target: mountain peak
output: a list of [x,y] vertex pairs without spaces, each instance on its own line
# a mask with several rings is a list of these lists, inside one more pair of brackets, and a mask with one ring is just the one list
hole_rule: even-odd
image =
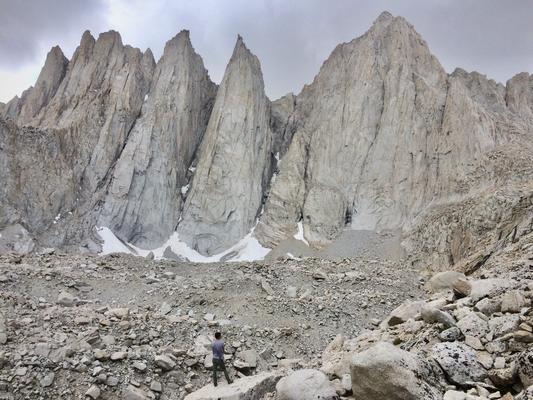
[[192,49],[192,44],[190,40],[190,34],[189,30],[182,30],[166,43],[164,51],[164,54],[166,54],[170,51],[188,48]]
[[95,42],[95,39],[89,30],[86,30],[83,34],[81,39],[79,47],[83,49],[88,48],[93,46]]
[[109,31],[101,33],[98,38],[96,43],[104,43],[112,45],[116,44],[120,46],[123,46],[122,39],[120,33],[114,30],[109,30]]
[[387,11],[383,11],[377,18],[374,22],[373,24],[386,23],[387,23],[394,19],[395,18],[391,13]]

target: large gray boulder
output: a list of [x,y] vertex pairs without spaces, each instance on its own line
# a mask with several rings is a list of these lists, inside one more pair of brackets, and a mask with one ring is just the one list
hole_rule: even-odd
[[335,400],[339,398],[334,385],[323,372],[310,369],[302,369],[294,372],[280,380],[276,386],[277,396],[278,400]]
[[263,372],[256,375],[246,377],[235,380],[231,385],[220,385],[216,387],[210,384],[186,396],[184,400],[262,400],[266,394],[275,391],[276,384],[282,376],[267,372]]
[[404,351],[389,343],[380,342],[369,349],[353,357],[351,367],[352,389],[354,397],[369,400],[417,400],[421,399],[430,400],[441,400],[443,393],[443,377],[438,367],[420,356]]
[[460,342],[445,342],[435,344],[432,349],[432,356],[442,368],[450,381],[458,385],[463,386],[470,382],[479,382],[484,380],[487,376],[487,372],[477,360],[475,351],[468,346]]

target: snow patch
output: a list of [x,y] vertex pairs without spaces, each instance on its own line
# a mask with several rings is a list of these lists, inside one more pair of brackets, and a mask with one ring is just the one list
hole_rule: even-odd
[[98,234],[103,241],[102,248],[100,255],[104,255],[112,253],[122,253],[133,254],[135,253],[119,239],[115,235],[109,228],[105,227],[97,227],[96,229]]
[[148,99],[148,94],[146,94],[144,98],[145,103]]
[[189,184],[186,185],[181,187],[181,194],[184,195],[188,192],[189,188]]
[[269,253],[271,249],[263,247],[253,235],[254,228],[242,239],[237,243],[225,251],[213,256],[205,256],[192,249],[184,242],[179,237],[178,233],[174,232],[166,242],[160,247],[152,250],[142,249],[130,244],[126,244],[116,237],[110,229],[106,227],[98,227],[97,232],[103,241],[101,256],[115,252],[124,253],[142,256],[147,256],[151,251],[154,255],[155,259],[163,259],[164,250],[168,247],[176,254],[185,258],[192,262],[208,263],[209,262],[218,262],[225,256],[233,252],[237,254],[227,261],[231,262],[242,261],[252,261],[263,260],[265,256]]
[[307,245],[308,247],[309,245],[309,244],[307,240],[305,239],[304,234],[303,224],[301,220],[300,222],[297,223],[298,232],[297,230],[297,232],[294,236],[295,239],[301,241]]
[[298,260],[302,260],[302,259],[293,255],[292,253],[288,252],[285,254],[291,259]]

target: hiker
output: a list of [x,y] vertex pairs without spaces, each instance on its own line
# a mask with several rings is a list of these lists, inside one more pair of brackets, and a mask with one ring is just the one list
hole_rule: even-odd
[[215,339],[212,344],[213,360],[213,380],[214,386],[217,386],[217,369],[223,370],[226,381],[231,385],[232,381],[229,376],[226,369],[224,361],[224,341],[221,340],[221,333],[216,331],[215,335]]

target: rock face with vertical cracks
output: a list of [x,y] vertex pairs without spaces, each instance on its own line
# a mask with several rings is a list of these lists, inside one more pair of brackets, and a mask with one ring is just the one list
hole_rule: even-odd
[[516,141],[531,142],[531,89],[529,75],[523,74],[511,79],[507,88],[477,73],[468,73],[459,69],[449,76],[430,52],[425,42],[409,23],[402,18],[383,13],[366,34],[350,42],[337,46],[312,83],[297,96],[295,110],[291,116],[295,132],[287,152],[278,165],[279,171],[271,187],[262,218],[255,232],[261,243],[271,246],[296,233],[296,223],[302,220],[306,239],[316,247],[324,246],[339,235],[348,222],[351,229],[408,229],[411,222],[436,203],[453,201],[472,192],[486,189],[491,183],[482,176],[472,177],[485,154]]
[[108,226],[119,238],[145,248],[158,247],[177,228],[180,239],[206,256],[228,249],[251,231],[261,244],[272,247],[297,233],[314,248],[327,247],[345,228],[368,230],[402,229],[404,245],[413,253],[431,254],[432,265],[445,267],[465,261],[464,270],[476,269],[497,247],[533,231],[533,77],[527,73],[518,74],[503,85],[480,74],[459,69],[447,75],[422,38],[406,20],[384,12],[363,36],[336,47],[313,81],[297,95],[289,94],[271,103],[265,94],[260,63],[239,37],[219,89],[210,80],[199,55],[194,52],[186,30],[169,41],[157,65],[151,53],[123,45],[118,32],[103,32],[96,41],[87,31],[69,62],[57,46],[51,50],[35,85],[0,108],[0,231],[10,232],[5,237],[25,236],[22,245],[8,243],[3,247],[24,249],[54,246],[99,251],[93,231],[95,225]]
[[175,229],[178,220],[182,198],[182,187],[186,187],[188,180],[187,173],[199,144],[204,134],[216,92],[216,85],[210,80],[201,58],[194,50],[191,44],[188,31],[183,31],[167,43],[162,57],[156,65],[151,89],[144,102],[139,119],[136,121],[114,170],[100,223],[111,228],[122,239],[146,247],[154,247],[169,237]]
[[264,92],[264,85],[259,60],[246,47],[241,37],[239,37],[217,93],[216,99],[203,142],[199,150],[197,166],[191,190],[184,207],[182,220],[178,227],[179,236],[202,254],[214,254],[226,249],[248,233],[252,228],[261,209],[263,196],[269,180],[272,160],[272,135],[270,127],[270,104]]

